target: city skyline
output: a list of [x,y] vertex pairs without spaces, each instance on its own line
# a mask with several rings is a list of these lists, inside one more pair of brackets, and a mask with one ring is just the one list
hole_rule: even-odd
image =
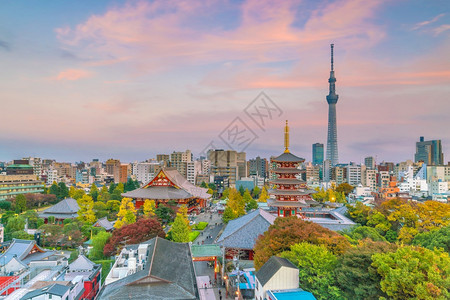
[[[158,154],[191,149],[197,155],[237,117],[242,117],[247,106],[263,91],[281,109],[282,115],[267,122],[261,129],[247,119],[242,118],[258,137],[246,148],[247,158],[269,157],[283,149],[282,132],[285,118],[290,122],[292,151],[311,161],[311,144],[327,142],[327,106],[323,98],[327,94],[329,70],[329,43],[337,44],[335,69],[339,80],[337,92],[341,97],[338,115],[339,162],[362,162],[366,156],[378,157],[376,162],[414,160],[415,144],[421,135],[428,140],[441,139],[446,162],[450,156],[449,104],[447,97],[450,87],[450,73],[445,63],[450,47],[450,19],[447,1],[421,2],[358,1],[304,2],[217,1],[204,5],[199,2],[139,1],[79,1],[75,3],[47,3],[13,1],[0,3],[0,61],[3,67],[0,83],[3,128],[0,132],[0,161],[8,161],[26,156],[36,156],[66,161],[118,158],[124,161],[145,160]],[[218,143],[217,148],[228,149],[226,145]]]

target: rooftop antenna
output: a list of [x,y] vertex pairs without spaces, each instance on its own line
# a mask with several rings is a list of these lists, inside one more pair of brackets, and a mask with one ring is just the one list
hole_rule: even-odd
[[334,65],[333,67],[334,62],[333,57],[334,44],[331,44],[331,71],[335,70],[334,69]]

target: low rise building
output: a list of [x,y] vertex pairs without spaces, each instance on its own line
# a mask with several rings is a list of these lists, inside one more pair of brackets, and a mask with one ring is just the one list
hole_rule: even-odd
[[43,218],[45,223],[47,224],[50,217],[55,218],[55,224],[63,224],[64,219],[74,219],[78,217],[78,210],[80,209],[78,204],[76,200],[72,198],[67,198],[62,200],[56,204],[42,211],[39,215],[40,218]]
[[106,278],[104,287],[101,291],[97,299],[114,300],[128,299],[132,295],[134,299],[138,299],[142,300],[149,299],[182,299],[189,300],[200,299],[199,295],[192,256],[189,243],[176,243],[157,237],[146,242],[136,245],[130,245],[125,247],[120,253]]
[[37,179],[36,175],[0,175],[0,201],[5,200],[9,198],[13,198],[17,195],[21,194],[25,194],[32,193],[30,194],[41,193],[44,191],[44,183]]

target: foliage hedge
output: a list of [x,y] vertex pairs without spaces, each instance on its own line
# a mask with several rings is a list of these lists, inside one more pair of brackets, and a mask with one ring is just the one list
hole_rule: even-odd
[[193,231],[189,234],[189,238],[191,242],[195,241],[195,239],[199,236],[200,232],[198,231]]
[[207,227],[209,223],[207,222],[199,222],[199,223],[194,225],[193,228],[193,229],[198,230],[203,230]]

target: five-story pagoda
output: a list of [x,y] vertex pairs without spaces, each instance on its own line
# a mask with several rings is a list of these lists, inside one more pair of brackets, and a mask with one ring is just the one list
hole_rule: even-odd
[[273,188],[268,191],[271,197],[268,201],[268,205],[272,207],[276,207],[278,211],[278,216],[284,217],[289,216],[297,216],[297,213],[304,207],[308,207],[315,202],[310,195],[315,191],[308,190],[305,182],[297,178],[301,171],[298,168],[301,163],[305,160],[294,155],[289,151],[289,132],[288,121],[286,121],[284,144],[285,144],[285,149],[284,153],[277,157],[271,159],[272,164],[277,166],[271,171],[276,175],[274,180],[269,181]]

